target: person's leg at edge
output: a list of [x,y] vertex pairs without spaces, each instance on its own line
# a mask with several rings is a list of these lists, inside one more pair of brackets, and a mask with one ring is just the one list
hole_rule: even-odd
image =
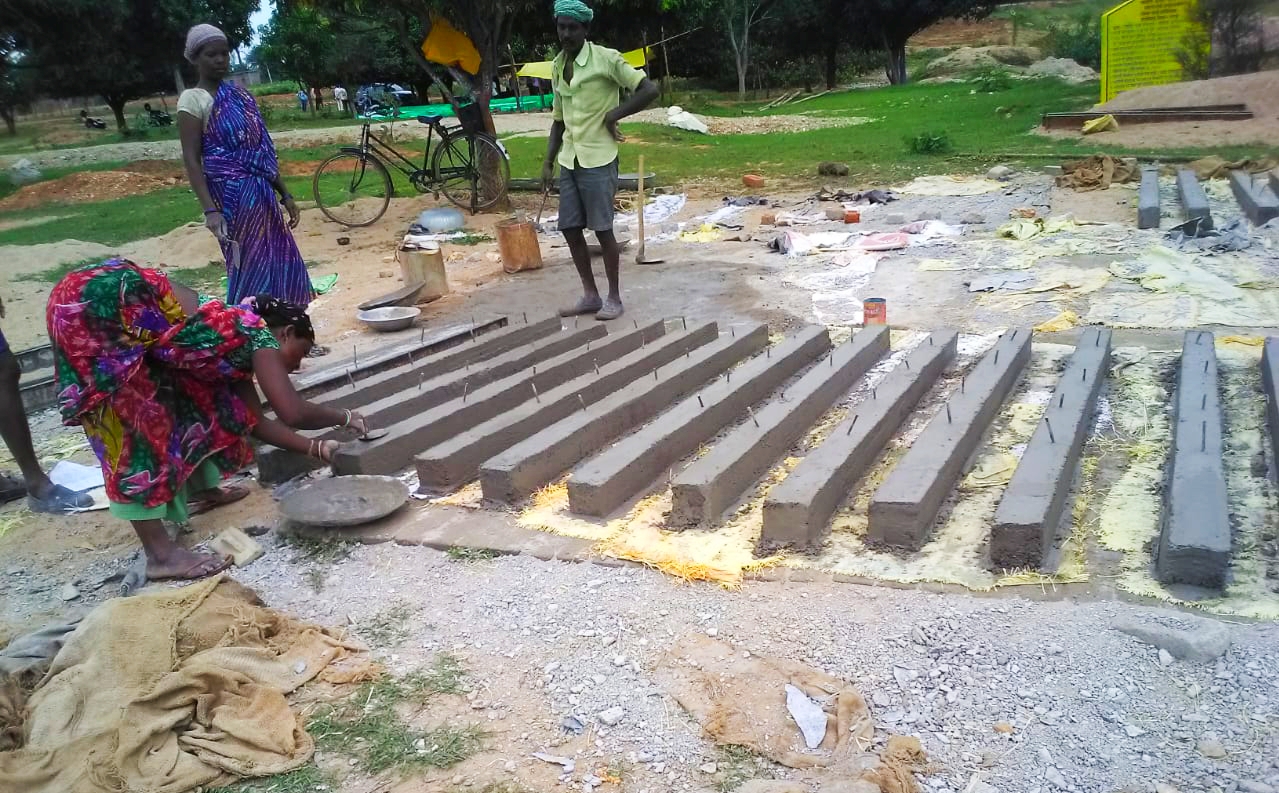
[[130,521],[143,547],[147,562],[147,577],[152,580],[171,579],[197,579],[220,572],[229,566],[228,560],[214,553],[199,553],[186,549],[169,537],[161,518]]
[[591,258],[584,231],[587,225],[587,213],[576,177],[577,169],[560,168],[560,227],[567,243],[576,269],[582,284],[583,296],[575,306],[559,310],[562,317],[597,313],[603,306],[593,272]]
[[49,495],[54,486],[40,466],[33,446],[30,430],[22,404],[20,389],[20,367],[12,351],[6,347],[0,350],[0,434],[19,466],[29,494],[37,498],[43,498]]
[[617,319],[623,315],[624,309],[620,294],[620,246],[613,230],[614,208],[618,177],[618,164],[616,160],[609,165],[589,171],[589,184],[583,186],[582,195],[588,218],[588,225],[594,232],[600,244],[609,288],[607,297],[595,318],[604,321]]

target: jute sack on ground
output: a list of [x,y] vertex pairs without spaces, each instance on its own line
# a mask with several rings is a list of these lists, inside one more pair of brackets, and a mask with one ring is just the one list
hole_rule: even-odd
[[308,761],[314,744],[288,706],[285,695],[322,674],[330,664],[356,647],[327,632],[261,606],[252,591],[219,576],[184,588],[112,600],[95,609],[71,636],[27,702],[20,749],[0,753],[0,789],[32,793],[180,793],[199,787],[228,785],[237,777],[265,776],[293,770]]

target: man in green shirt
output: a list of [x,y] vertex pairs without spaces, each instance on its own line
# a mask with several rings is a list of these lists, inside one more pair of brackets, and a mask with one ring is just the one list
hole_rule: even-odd
[[[543,172],[544,185],[550,186],[557,161],[560,167],[560,203],[559,228],[564,234],[585,293],[574,307],[560,309],[561,316],[593,314],[600,320],[614,320],[623,314],[619,282],[620,248],[613,232],[613,205],[618,179],[618,143],[624,139],[617,127],[619,120],[642,110],[657,97],[660,89],[641,72],[627,64],[618,52],[586,41],[594,12],[579,0],[557,0],[553,9],[562,50],[551,65],[554,100],[553,120]],[[609,289],[607,297],[602,300],[594,279],[584,229],[594,231],[602,249]],[[625,103],[618,101],[621,89],[632,93]]]

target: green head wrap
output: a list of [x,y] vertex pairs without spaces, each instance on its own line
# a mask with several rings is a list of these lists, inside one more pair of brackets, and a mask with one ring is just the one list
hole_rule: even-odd
[[572,18],[584,24],[590,24],[595,14],[592,9],[579,0],[556,0],[552,14],[555,18],[564,17]]

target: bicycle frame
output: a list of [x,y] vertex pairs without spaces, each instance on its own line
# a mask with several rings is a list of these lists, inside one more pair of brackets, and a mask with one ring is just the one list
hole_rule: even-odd
[[442,142],[448,132],[437,124],[429,126],[422,163],[420,167],[371,131],[372,122],[366,122],[363,126],[359,147],[340,147],[342,151],[375,157],[399,171],[411,180],[421,174],[428,172],[432,145],[438,132]]

